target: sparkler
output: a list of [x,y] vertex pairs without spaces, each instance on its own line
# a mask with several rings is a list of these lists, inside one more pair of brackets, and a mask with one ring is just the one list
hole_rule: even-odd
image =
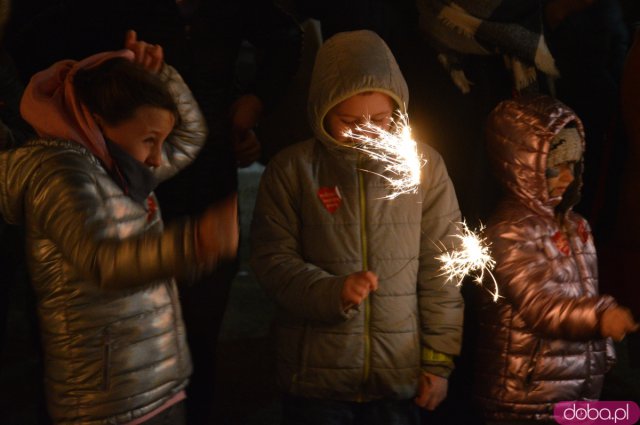
[[[481,286],[486,273],[490,276],[493,282],[495,288],[494,292],[489,291],[493,297],[493,301],[496,302],[500,296],[499,294],[497,281],[491,271],[495,265],[495,260],[491,257],[489,247],[485,238],[477,235],[467,225],[464,221],[459,223],[461,231],[460,233],[452,236],[457,238],[461,241],[460,246],[452,250],[446,250],[437,258],[442,264],[441,268],[442,274],[447,276],[447,282],[456,281],[457,286],[461,285],[463,280],[466,276],[470,276],[474,278],[474,282]],[[484,226],[480,225],[479,234],[484,230]]]
[[[417,144],[412,138],[407,114],[398,113],[398,119],[392,119],[390,131],[373,124],[369,118],[362,124],[345,132],[344,136],[354,141],[353,148],[384,164],[385,174],[373,173],[385,179],[393,192],[382,198],[391,200],[405,193],[416,193],[421,181],[421,168],[426,164],[426,160],[418,153]],[[456,281],[457,286],[461,285],[466,276],[472,276],[477,284],[481,285],[486,273],[490,276],[494,284],[495,291],[491,293],[495,302],[500,297],[497,282],[491,271],[495,265],[495,261],[491,256],[486,239],[479,236],[470,229],[465,222],[460,223],[461,233],[452,236],[458,238],[461,242],[458,248],[449,251],[443,245],[443,253],[436,258],[442,263],[441,269],[443,275],[447,275],[447,282]],[[399,271],[385,278],[386,280],[400,272]],[[485,229],[481,225],[479,234]]]
[[353,147],[384,164],[385,174],[373,173],[385,179],[391,189],[391,193],[382,199],[393,199],[405,193],[416,193],[420,183],[421,169],[427,161],[418,153],[416,142],[412,138],[407,114],[398,113],[398,119],[392,119],[390,131],[377,126],[368,119],[361,125],[356,126],[354,130],[349,130],[344,133],[346,137],[351,138],[355,143]]

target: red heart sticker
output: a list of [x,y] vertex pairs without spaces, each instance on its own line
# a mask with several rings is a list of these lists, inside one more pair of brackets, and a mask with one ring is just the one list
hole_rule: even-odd
[[155,200],[151,195],[147,199],[147,222],[150,223],[154,217],[157,210],[158,209],[157,204]]
[[334,213],[340,206],[342,197],[339,190],[337,186],[332,187],[320,187],[318,191],[318,196],[326,208],[330,213]]
[[570,248],[569,241],[567,237],[563,232],[557,231],[551,238],[554,243],[560,252],[566,256],[570,255]]
[[586,222],[583,220],[579,220],[577,228],[577,232],[583,244],[584,244],[588,241],[589,237],[589,233],[587,229]]

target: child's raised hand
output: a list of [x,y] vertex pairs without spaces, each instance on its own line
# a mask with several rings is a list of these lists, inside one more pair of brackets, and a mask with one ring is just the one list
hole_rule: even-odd
[[149,71],[155,73],[159,72],[163,66],[164,55],[162,47],[159,45],[150,44],[143,41],[138,40],[136,32],[132,30],[128,30],[125,37],[125,48],[134,52],[134,61],[142,66]]
[[377,290],[378,286],[378,278],[376,274],[370,271],[364,271],[350,274],[345,280],[341,295],[342,303],[344,310],[351,308],[360,304],[366,299],[371,291]]
[[448,390],[448,379],[426,372],[422,372],[419,383],[418,394],[413,401],[420,407],[432,411],[446,398]]

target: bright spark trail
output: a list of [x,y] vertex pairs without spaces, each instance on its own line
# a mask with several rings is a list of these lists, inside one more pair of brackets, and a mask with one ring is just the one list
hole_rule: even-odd
[[354,130],[349,130],[343,134],[354,142],[353,148],[384,164],[385,173],[374,173],[386,180],[391,190],[390,194],[382,199],[393,199],[405,193],[416,193],[421,181],[421,168],[427,163],[418,152],[416,141],[412,137],[407,114],[398,114],[398,120],[391,120],[390,131],[377,126],[368,119],[362,125],[358,125]]
[[[443,253],[436,258],[442,263],[441,270],[443,275],[447,276],[447,282],[455,281],[459,287],[466,276],[471,276],[478,285],[482,285],[486,273],[490,276],[494,285],[494,292],[488,291],[492,294],[494,303],[500,297],[497,282],[491,271],[495,265],[495,260],[491,257],[489,247],[485,238],[479,236],[470,229],[465,222],[460,223],[460,234],[450,235],[460,240],[459,246],[448,251],[444,246]],[[485,229],[482,225],[479,230],[479,234]]]

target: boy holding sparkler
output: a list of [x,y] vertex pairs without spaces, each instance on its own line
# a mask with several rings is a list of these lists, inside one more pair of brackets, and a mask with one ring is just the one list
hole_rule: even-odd
[[418,146],[427,163],[414,189],[391,199],[383,160],[370,158],[354,147],[355,134],[372,133],[356,128],[372,124],[382,131],[394,129],[393,114],[405,112],[409,91],[394,58],[383,40],[370,30],[336,34],[319,49],[312,77],[309,100],[309,118],[315,137],[285,150],[271,160],[262,178],[252,225],[252,265],[261,284],[278,305],[277,348],[279,382],[284,392],[284,423],[307,424],[417,424],[418,406],[433,410],[446,396],[448,377],[461,344],[463,301],[457,286],[447,283],[439,271],[437,241],[449,243],[460,215],[454,190],[440,155],[428,146]]
[[501,102],[489,116],[487,129],[490,157],[507,193],[489,222],[487,233],[496,263],[494,274],[504,298],[495,303],[489,299],[480,309],[480,330],[476,372],[476,397],[488,419],[500,424],[553,421],[554,402],[598,399],[605,374],[615,360],[611,338],[618,340],[638,328],[628,310],[618,306],[612,297],[598,294],[596,251],[588,222],[571,209],[579,197],[584,146],[584,133],[581,121],[567,106],[547,96],[536,96]]

